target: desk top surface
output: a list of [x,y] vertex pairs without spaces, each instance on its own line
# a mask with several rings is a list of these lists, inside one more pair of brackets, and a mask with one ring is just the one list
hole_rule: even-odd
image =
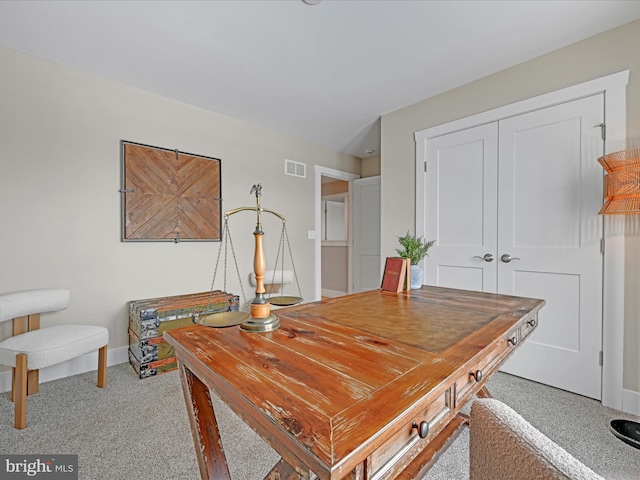
[[271,426],[276,437],[284,435],[310,453],[319,464],[331,471],[345,464],[352,465],[349,459],[381,435],[392,421],[400,417],[425,396],[436,394],[476,356],[525,317],[534,315],[545,303],[541,300],[431,287],[423,287],[409,292],[395,293],[376,290],[274,311],[280,319],[280,329],[265,333],[247,333],[236,327],[218,329],[196,325],[166,332],[165,339],[175,347],[178,359],[244,417],[252,417]]

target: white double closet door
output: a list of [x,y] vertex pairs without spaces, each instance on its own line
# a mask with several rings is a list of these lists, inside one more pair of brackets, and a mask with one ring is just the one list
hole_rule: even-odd
[[506,372],[597,399],[601,399],[602,289],[602,220],[597,214],[602,202],[602,170],[596,160],[603,152],[602,129],[596,126],[604,122],[604,95],[600,94],[426,140],[425,215],[426,238],[438,240],[426,264],[425,284],[537,298],[547,300],[539,316],[539,326],[501,369]]

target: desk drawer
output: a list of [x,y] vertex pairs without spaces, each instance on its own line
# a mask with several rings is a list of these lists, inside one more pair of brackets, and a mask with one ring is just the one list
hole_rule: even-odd
[[520,339],[523,340],[537,327],[538,323],[538,318],[537,314],[531,317],[526,319],[523,323],[520,329]]
[[483,352],[469,369],[460,376],[455,385],[455,397],[456,401],[455,405],[464,404],[470,396],[476,393],[480,388],[479,384],[484,382],[489,376],[498,366],[505,357],[510,354],[520,341],[520,325],[518,325],[500,338],[499,340],[488,353]]
[[[415,415],[410,418],[400,430],[383,445],[374,452],[370,458],[371,471],[373,471],[372,480],[377,480],[394,477],[397,469],[406,463],[420,451],[423,445],[418,445],[422,442],[426,445],[445,424],[451,410],[450,390],[447,389],[429,403],[426,407],[418,408]],[[418,433],[422,429],[423,439]]]

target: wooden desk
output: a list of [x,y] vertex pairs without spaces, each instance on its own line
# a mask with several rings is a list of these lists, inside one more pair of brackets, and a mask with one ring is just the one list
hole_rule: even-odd
[[484,383],[537,325],[537,313],[545,301],[432,287],[427,287],[399,294],[377,290],[279,310],[280,329],[266,333],[246,333],[236,327],[217,329],[196,325],[166,332],[163,337],[176,349],[202,479],[229,479],[229,475],[209,394],[209,387],[280,454],[282,459],[267,478],[374,479],[413,478],[424,473],[436,454],[468,420],[459,410],[473,395],[486,393]]

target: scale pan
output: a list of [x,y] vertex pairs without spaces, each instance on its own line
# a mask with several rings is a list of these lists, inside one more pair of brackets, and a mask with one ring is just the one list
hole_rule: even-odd
[[303,299],[297,296],[281,296],[277,296],[268,298],[270,304],[278,306],[289,306],[294,305],[300,303]]
[[238,325],[247,320],[250,316],[249,312],[233,311],[223,312],[201,315],[198,321],[199,324],[212,327],[225,327]]

